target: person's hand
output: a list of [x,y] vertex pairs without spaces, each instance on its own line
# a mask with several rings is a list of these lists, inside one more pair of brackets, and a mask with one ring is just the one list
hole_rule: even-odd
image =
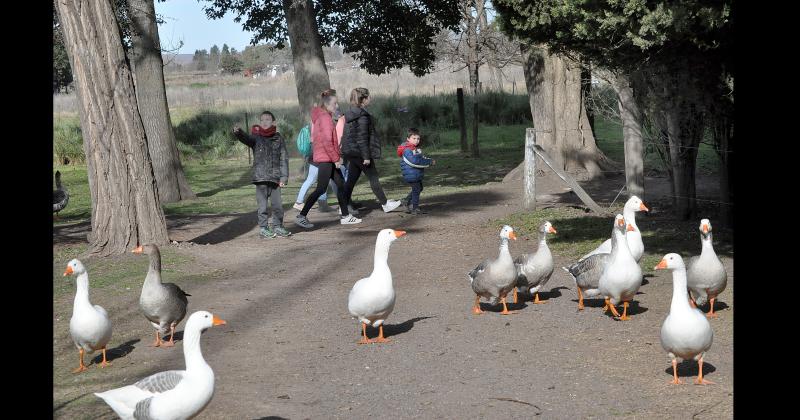
[[367,159],[363,161],[363,165],[365,166],[369,166],[371,162],[369,159]]
[[281,188],[286,186],[286,183],[284,182],[279,182],[279,187],[281,187]]
[[342,165],[342,161],[340,158],[340,160],[334,163],[335,164],[335,168],[339,169]]
[[432,160],[432,166],[435,165],[436,165],[436,160],[434,160],[436,159]]

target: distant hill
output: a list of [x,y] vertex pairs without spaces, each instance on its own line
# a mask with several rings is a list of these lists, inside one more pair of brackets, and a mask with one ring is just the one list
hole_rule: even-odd
[[176,54],[169,53],[161,55],[165,64],[169,63],[171,65],[175,65],[179,64],[184,65],[192,63],[192,59],[194,54]]

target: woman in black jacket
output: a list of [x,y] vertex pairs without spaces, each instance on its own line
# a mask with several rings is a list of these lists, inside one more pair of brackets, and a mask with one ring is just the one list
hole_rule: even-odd
[[362,172],[369,178],[371,189],[381,204],[384,212],[388,213],[400,206],[401,202],[397,200],[387,200],[379,181],[379,177],[375,164],[375,159],[381,158],[381,146],[375,130],[371,115],[364,109],[370,102],[369,91],[365,88],[356,88],[352,90],[350,99],[351,107],[344,113],[345,125],[341,143],[341,151],[347,167],[347,179],[345,185],[345,194],[347,198],[347,202],[351,202],[352,191]]

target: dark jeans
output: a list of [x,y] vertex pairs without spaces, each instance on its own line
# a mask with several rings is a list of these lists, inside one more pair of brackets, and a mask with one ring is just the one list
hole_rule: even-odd
[[421,179],[420,181],[407,183],[411,186],[412,191],[407,195],[406,200],[412,209],[418,208],[420,193],[424,188]]
[[348,174],[345,187],[347,202],[350,203],[354,186],[358,180],[362,172],[366,174],[369,180],[372,191],[381,204],[384,205],[388,202],[379,181],[379,176],[375,165],[375,161],[371,161],[370,166],[364,166],[361,158],[346,157],[347,169]]
[[327,187],[331,178],[336,186],[336,192],[342,216],[349,216],[348,205],[349,201],[344,193],[345,187],[343,177],[340,170],[336,169],[334,163],[328,162],[317,163],[319,169],[316,188],[306,199],[304,206],[300,214],[306,217],[311,208],[321,195],[325,193]]
[[[276,226],[283,226],[283,214],[281,194],[278,184],[271,182],[255,184],[258,206],[257,213],[259,226],[263,228],[269,225]],[[268,221],[270,214],[270,209],[272,214],[270,224]],[[268,207],[268,200],[271,200],[271,206]]]

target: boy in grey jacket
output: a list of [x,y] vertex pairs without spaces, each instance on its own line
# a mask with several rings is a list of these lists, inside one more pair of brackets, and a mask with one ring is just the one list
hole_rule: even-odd
[[[234,128],[233,134],[241,142],[253,149],[253,177],[252,182],[256,187],[256,195],[258,206],[257,213],[261,236],[267,238],[291,236],[291,234],[283,225],[283,212],[280,188],[285,186],[288,181],[288,156],[285,142],[281,135],[277,132],[274,115],[268,111],[264,111],[260,116],[260,124],[252,127],[250,135],[246,133],[237,124]],[[268,200],[272,202],[268,208]]]

